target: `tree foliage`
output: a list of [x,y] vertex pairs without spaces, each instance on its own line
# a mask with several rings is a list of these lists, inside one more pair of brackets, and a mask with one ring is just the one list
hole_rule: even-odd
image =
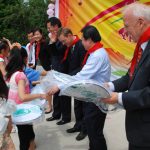
[[46,34],[46,30],[45,23],[47,19],[47,15],[46,12],[48,4],[48,0],[30,0],[27,2],[26,2],[23,0],[0,0],[0,38],[5,37],[9,39],[14,42],[16,41],[26,45],[27,39],[26,35],[28,30],[33,29],[37,27],[40,27]]

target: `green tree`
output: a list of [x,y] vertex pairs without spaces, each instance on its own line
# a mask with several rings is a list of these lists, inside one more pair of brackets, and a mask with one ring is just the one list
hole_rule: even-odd
[[44,2],[45,1],[39,0],[28,0],[30,1],[25,3],[24,0],[0,0],[0,38],[5,37],[9,39],[14,42],[16,41],[22,43],[22,44],[26,44],[27,42],[26,34],[28,30],[33,29],[37,27],[40,27],[46,34],[46,30],[45,23],[47,19],[47,15],[46,12],[48,4],[48,0]]

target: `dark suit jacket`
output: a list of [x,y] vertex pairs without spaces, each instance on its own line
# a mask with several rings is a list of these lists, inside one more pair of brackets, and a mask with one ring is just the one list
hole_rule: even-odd
[[67,69],[67,74],[72,75],[76,75],[82,68],[82,64],[84,57],[86,53],[86,51],[82,44],[82,42],[80,39],[69,51],[69,53],[65,63],[65,65]]
[[[129,142],[130,143],[137,146],[150,146],[150,42],[149,40],[148,44],[145,49],[140,60],[133,76],[132,80],[130,81],[128,72],[126,75],[119,79],[113,82],[115,87],[115,91],[118,92],[123,92],[122,97],[124,107],[126,110],[126,130],[127,138]],[[128,92],[124,91],[128,90]]]
[[53,69],[60,72],[66,73],[66,68],[65,64],[61,63],[62,60],[66,49],[66,46],[63,46],[61,42],[58,41],[52,44],[45,43],[45,44],[41,46],[41,48],[40,52],[39,57],[41,64],[45,70],[49,71],[49,70]]
[[45,42],[41,43],[41,44],[39,56],[39,59],[41,64],[43,68],[47,71],[51,70],[51,56],[49,52],[48,51],[48,43],[46,42]]
[[62,63],[62,59],[63,59],[66,48],[66,46],[65,46],[59,41],[58,41],[55,43],[50,45],[51,53],[52,51],[51,55],[52,55],[51,59],[52,69],[53,69],[59,72],[66,73],[66,68],[65,64]]

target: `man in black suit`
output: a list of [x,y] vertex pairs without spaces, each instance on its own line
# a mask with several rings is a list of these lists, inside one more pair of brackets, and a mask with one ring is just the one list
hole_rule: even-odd
[[[76,75],[82,68],[82,64],[84,57],[86,53],[86,51],[82,44],[82,42],[78,37],[77,35],[73,35],[72,31],[68,28],[61,28],[58,32],[58,38],[61,43],[67,46],[67,48],[64,57],[62,61],[63,64],[64,62],[66,67],[67,65],[67,74],[72,75]],[[76,138],[77,141],[84,139],[86,136],[87,135],[84,121],[83,120],[84,117],[83,112],[83,104],[84,102],[76,100],[74,100],[74,107],[75,117],[76,121],[74,127],[67,130],[67,134],[68,133],[80,132]]]
[[[64,73],[66,73],[66,67],[62,62],[63,57],[66,49],[66,45],[65,47],[58,39],[57,33],[60,27],[61,27],[61,23],[59,19],[55,17],[51,17],[47,22],[47,27],[49,34],[50,41],[49,42],[48,47],[46,50],[45,56],[46,55],[47,55],[49,59],[49,63],[48,67],[57,71]],[[55,93],[57,94],[54,94],[53,103],[53,110],[52,117],[46,119],[47,121],[51,121],[56,120],[61,118],[61,119],[58,123],[57,121],[57,125],[62,125],[66,123],[70,122],[71,118],[71,100],[69,97],[65,96],[58,96],[59,93]]]
[[126,111],[126,130],[127,138],[129,142],[129,150],[150,150],[150,7],[140,3],[134,3],[127,6],[123,11],[123,17],[126,33],[131,37],[133,41],[137,43],[134,53],[130,68],[126,75],[117,80],[104,84],[108,87],[113,91],[111,95],[111,98],[107,99],[103,99],[103,102],[110,104],[118,103],[122,105]]

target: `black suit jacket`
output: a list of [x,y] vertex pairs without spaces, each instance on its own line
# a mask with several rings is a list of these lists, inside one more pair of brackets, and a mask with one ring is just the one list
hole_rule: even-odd
[[62,45],[63,44],[59,41],[55,42],[54,44],[50,44],[49,47],[49,48],[51,51],[51,61],[52,69],[53,69],[59,72],[66,73],[66,68],[65,64],[62,63],[62,61],[66,48],[66,46]]
[[41,44],[39,56],[39,59],[41,64],[43,68],[47,71],[51,70],[51,53],[49,53],[48,49],[49,51],[49,47],[47,42],[46,42],[45,42],[41,43]]
[[[119,79],[113,82],[115,87],[115,91],[118,92],[123,92],[122,97],[124,107],[126,110],[126,131],[128,142],[134,145],[141,146],[150,146],[150,40],[147,45],[138,64],[134,74],[132,80],[130,80],[128,72],[126,75]],[[127,91],[128,89],[128,92],[124,92]]]
[[53,69],[60,72],[66,73],[66,67],[64,63],[62,63],[62,61],[66,48],[66,46],[62,45],[62,43],[58,41],[52,44],[45,43],[45,44],[41,46],[41,48],[40,52],[39,57],[41,64],[46,71],[48,71],[52,69]]
[[74,46],[70,48],[68,56],[66,60],[66,62],[64,62],[67,69],[67,74],[72,75],[76,75],[82,68],[82,64],[84,57],[86,53],[86,51],[82,44],[82,42],[80,39]]

